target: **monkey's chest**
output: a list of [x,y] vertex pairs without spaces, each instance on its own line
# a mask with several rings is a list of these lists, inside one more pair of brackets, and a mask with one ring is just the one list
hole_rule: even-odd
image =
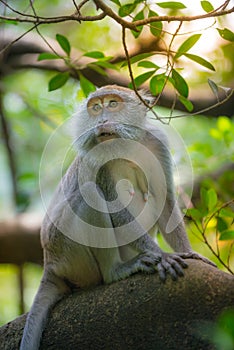
[[[145,174],[139,166],[134,163],[127,160],[121,160],[123,159],[113,161],[109,170],[109,174],[111,178],[109,187],[104,191],[108,193],[107,199],[116,203],[116,210],[126,208],[134,217],[147,231],[155,225],[158,217],[156,197],[153,195],[150,179],[147,179]],[[118,208],[118,203],[121,203],[122,208]],[[113,196],[109,196],[111,192]]]

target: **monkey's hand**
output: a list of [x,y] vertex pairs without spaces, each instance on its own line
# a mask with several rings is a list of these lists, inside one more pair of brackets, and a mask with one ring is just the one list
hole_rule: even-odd
[[192,251],[191,252],[183,253],[178,253],[179,256],[184,259],[193,259],[200,260],[212,266],[217,267],[217,265],[213,262],[211,261],[207,258],[196,252]]
[[174,281],[177,280],[178,277],[182,277],[184,274],[183,269],[188,267],[187,263],[185,262],[181,256],[176,253],[168,253],[162,252],[162,254],[160,260],[155,266],[155,268],[158,272],[160,279],[164,282],[166,279],[166,274],[168,273]]
[[161,252],[155,252],[148,250],[141,253],[137,256],[130,260],[120,265],[115,269],[112,280],[118,280],[123,279],[129,276],[138,272],[153,273],[158,272],[160,279],[164,282],[166,279],[167,272],[173,280],[177,280],[177,278],[184,275],[183,270],[185,268],[189,265],[177,254],[173,254]]

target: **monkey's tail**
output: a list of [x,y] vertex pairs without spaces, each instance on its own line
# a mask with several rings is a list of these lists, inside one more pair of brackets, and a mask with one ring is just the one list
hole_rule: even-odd
[[20,350],[37,350],[39,349],[41,337],[47,321],[49,313],[51,309],[68,291],[68,287],[64,281],[58,277],[52,274],[44,274],[40,284],[39,289],[36,295],[31,309],[27,317],[22,339],[20,346]]

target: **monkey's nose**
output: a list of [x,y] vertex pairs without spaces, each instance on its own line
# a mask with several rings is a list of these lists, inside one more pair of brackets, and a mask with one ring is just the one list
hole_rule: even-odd
[[108,119],[103,118],[105,119],[100,119],[98,122],[99,126],[100,124],[104,124],[108,123]]

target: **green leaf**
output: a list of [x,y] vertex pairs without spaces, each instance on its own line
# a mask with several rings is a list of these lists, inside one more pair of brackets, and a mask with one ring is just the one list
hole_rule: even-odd
[[206,208],[208,207],[208,200],[207,191],[203,186],[200,191],[201,202],[203,207]]
[[104,58],[106,56],[102,53],[104,52],[96,51],[91,51],[86,53],[85,52],[84,56],[96,59]]
[[[153,35],[157,37],[160,36],[160,35],[162,31],[163,25],[161,21],[158,21],[150,23],[150,31]],[[149,10],[148,18],[153,17],[157,17],[158,15],[157,13],[151,10]]]
[[100,60],[99,60],[95,62],[95,64],[104,68],[112,69],[115,70],[119,70],[119,68],[115,65],[109,62],[104,61]]
[[[151,71],[149,71],[140,75],[134,79],[135,85],[138,87],[148,80],[155,72],[155,70]],[[133,88],[133,86],[131,82],[129,85],[130,88]]]
[[104,76],[107,76],[108,75],[106,71],[102,68],[99,66],[95,64],[95,62],[93,63],[86,65],[98,73]]
[[69,77],[70,76],[68,72],[63,72],[65,73],[59,73],[53,77],[52,78],[49,82],[49,86],[48,89],[49,91],[53,91],[62,87],[67,81]]
[[86,97],[92,92],[96,90],[96,88],[93,83],[92,83],[87,79],[85,78],[81,72],[79,72],[80,84],[80,86],[83,92]]
[[121,5],[120,1],[118,0],[109,0],[114,3],[120,7]]
[[201,1],[201,5],[204,11],[208,13],[208,12],[212,12],[214,9],[213,5],[208,1]]
[[17,181],[22,181],[22,182],[30,180],[35,180],[36,176],[36,174],[32,172],[26,172],[22,174],[17,177]]
[[166,78],[164,74],[159,74],[161,75],[155,75],[150,81],[150,89],[151,93],[155,96],[159,95],[162,91],[165,85]]
[[208,210],[211,211],[216,207],[218,199],[217,200],[217,195],[216,191],[212,188],[207,191],[207,197],[208,201],[207,206],[208,204]]
[[234,211],[230,209],[224,208],[223,207],[220,211],[219,215],[222,217],[229,217],[234,218]]
[[234,230],[225,230],[227,231],[223,231],[219,238],[219,240],[233,240],[234,238]]
[[14,20],[8,19],[2,19],[1,18],[0,23],[5,23],[13,25],[17,25],[20,23]]
[[213,71],[215,71],[215,69],[213,65],[209,62],[203,58],[199,56],[192,54],[188,54],[186,53],[183,55],[190,59],[203,66]]
[[191,217],[191,218],[195,220],[199,220],[203,218],[203,214],[197,209],[195,208],[191,208],[187,210],[186,214]]
[[222,29],[219,29],[217,28],[218,31],[220,36],[224,39],[232,42],[234,41],[234,33],[230,30],[226,28]]
[[187,98],[189,93],[189,88],[186,81],[185,80],[174,68],[172,71],[172,74],[173,84],[175,88],[183,97]]
[[191,101],[190,101],[186,98],[185,97],[180,95],[179,98],[180,101],[185,107],[189,112],[193,112],[192,111],[194,107]]
[[225,116],[221,116],[218,118],[217,125],[218,129],[223,133],[231,131],[233,124],[230,120],[230,119]]
[[40,54],[39,55],[37,60],[39,61],[46,60],[56,59],[60,59],[61,57],[55,54],[51,53],[42,53]]
[[216,129],[212,128],[209,133],[210,133],[211,137],[217,140],[223,140],[223,133]]
[[[143,26],[137,26],[138,31],[134,31],[134,30],[131,31],[134,37],[137,38],[140,36],[141,32],[142,32]],[[141,11],[133,18],[133,22],[136,21],[144,19],[144,12],[143,10]]]
[[201,36],[201,34],[194,34],[183,42],[181,46],[179,48],[175,56],[176,59],[188,51],[194,46]]
[[152,62],[150,61],[142,61],[138,63],[139,68],[140,67],[149,68],[159,69],[159,66],[158,66]]
[[70,55],[71,48],[69,40],[64,36],[60,34],[56,34],[56,39],[61,47],[68,56]]
[[[133,64],[146,58],[150,57],[154,55],[154,53],[145,53],[141,54],[134,56],[130,59],[130,63]],[[120,66],[122,67],[127,66],[127,62],[126,61]]]
[[217,219],[217,227],[218,231],[222,233],[223,232],[227,230],[228,229],[228,225],[226,221],[223,219],[219,217]]
[[187,7],[183,4],[183,3],[175,1],[172,1],[168,2],[164,2],[158,3],[156,4],[162,8],[178,9],[183,9]]
[[120,7],[118,13],[120,17],[124,17],[130,15],[135,9],[137,5],[138,4],[132,3],[128,4],[126,4]]
[[216,83],[210,79],[208,79],[208,83],[212,91],[218,100],[218,91],[219,89]]

